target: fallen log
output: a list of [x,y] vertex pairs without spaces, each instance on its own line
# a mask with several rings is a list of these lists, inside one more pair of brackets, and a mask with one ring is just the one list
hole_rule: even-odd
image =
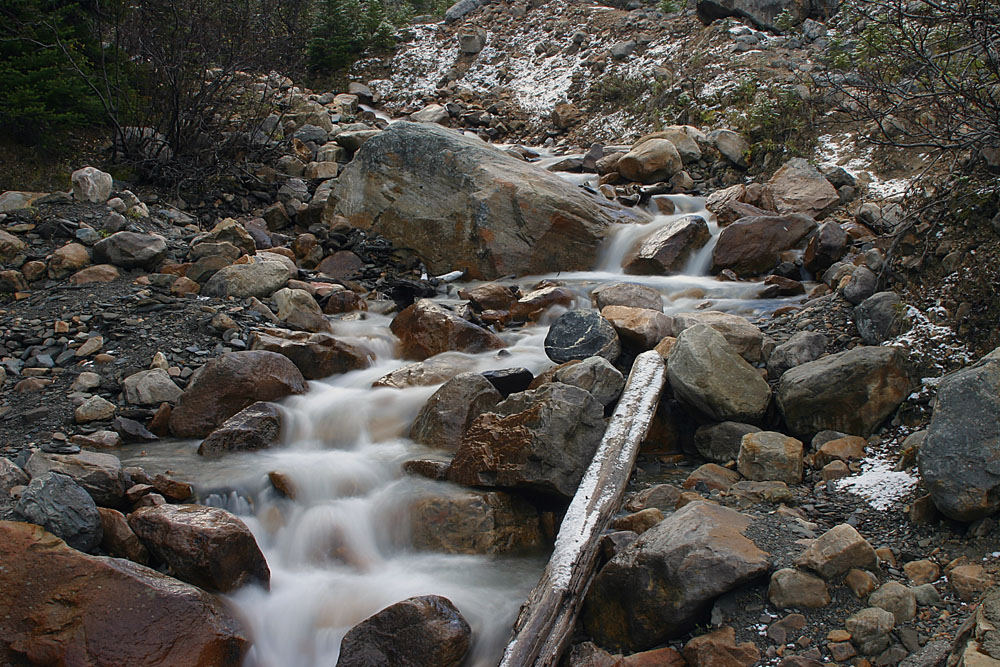
[[665,377],[665,365],[657,352],[648,350],[636,358],[621,397],[600,445],[582,480],[561,524],[552,555],[538,583],[528,597],[515,622],[513,633],[500,663],[501,667],[556,666],[571,635],[586,592],[592,580],[600,537],[620,504],[640,446],[647,433],[658,404]]

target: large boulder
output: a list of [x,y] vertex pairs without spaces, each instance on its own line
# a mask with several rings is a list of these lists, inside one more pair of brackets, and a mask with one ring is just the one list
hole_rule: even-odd
[[654,348],[663,338],[672,334],[673,322],[671,317],[659,311],[642,308],[635,308],[624,306],[607,306],[601,312],[601,316],[612,324],[620,339],[626,344],[643,351]]
[[465,431],[475,418],[495,407],[503,398],[499,391],[483,375],[476,373],[463,373],[449,380],[434,393],[421,409],[409,432],[410,438],[416,442],[437,448],[453,451],[457,450]]
[[617,333],[611,323],[597,312],[590,310],[571,310],[560,316],[550,327],[544,341],[545,354],[556,363],[585,359],[592,356],[600,356],[613,363],[621,353],[621,344]]
[[638,243],[629,252],[623,260],[624,273],[635,274],[667,275],[682,272],[689,258],[698,250],[707,243],[711,236],[707,223],[703,217],[698,215],[686,215],[672,221]]
[[278,308],[277,317],[284,322],[296,328],[312,332],[332,333],[332,326],[329,321],[324,315],[319,305],[310,293],[305,290],[297,289],[283,288],[274,293],[273,297]]
[[33,478],[52,471],[69,476],[89,494],[98,505],[113,507],[120,503],[126,490],[125,476],[120,460],[115,455],[84,450],[74,454],[59,454],[36,451],[32,453],[25,466],[26,472]]
[[204,437],[230,417],[256,401],[273,401],[288,395],[305,393],[307,385],[303,375],[288,358],[274,352],[254,350],[227,353],[205,364],[195,381],[183,393],[178,404],[171,412],[169,424],[172,433],[179,437]]
[[[817,218],[821,217],[834,204],[839,203],[839,194],[823,174],[803,158],[792,158],[779,169],[765,185],[765,195],[773,204],[772,208],[782,214],[801,213]],[[785,0],[779,0],[783,4],[792,4]],[[762,0],[750,0],[758,2]]]
[[566,364],[556,369],[553,375],[553,381],[570,385],[586,390],[605,406],[610,405],[616,401],[624,388],[626,378],[610,362],[603,358],[595,356],[583,360],[578,363]]
[[584,627],[604,647],[632,651],[646,649],[683,634],[700,622],[706,621],[708,612],[717,597],[765,574],[769,568],[769,556],[743,534],[751,523],[749,518],[731,509],[704,502],[695,502],[687,505],[646,531],[633,543],[618,553],[596,576],[586,598],[583,615]]
[[603,405],[586,390],[556,382],[543,385],[536,389],[513,394],[497,405],[495,409],[476,418],[467,430],[447,472],[448,479],[464,485],[521,489],[564,498],[572,497],[604,434]]
[[816,360],[824,354],[828,341],[826,335],[812,331],[799,331],[794,334],[784,343],[775,347],[767,361],[768,378],[777,379],[788,369]]
[[678,337],[668,359],[668,374],[670,385],[676,396],[716,421],[758,422],[763,416],[770,401],[770,389],[758,371],[736,353],[721,334],[708,325],[700,324],[684,330]]
[[499,349],[504,346],[500,338],[491,332],[466,320],[450,310],[429,299],[421,299],[400,312],[390,324],[390,330],[399,338],[401,354],[404,358],[422,360],[446,351],[457,351],[473,353]]
[[836,221],[827,221],[820,225],[815,235],[810,238],[803,255],[803,263],[806,269],[816,274],[820,274],[841,258],[846,251],[849,241],[848,235]]
[[653,183],[666,180],[683,169],[682,159],[677,149],[670,140],[663,138],[652,138],[638,144],[620,158],[617,164],[617,168],[621,176],[629,180],[645,183]]
[[160,235],[121,231],[97,242],[94,246],[94,258],[97,263],[105,263],[124,268],[137,268],[152,269],[159,265],[167,253],[167,243]]
[[250,644],[240,623],[219,599],[201,590],[131,561],[113,558],[89,556],[71,548],[42,528],[22,523],[0,521],[0,608],[18,612],[0,614],[0,664],[96,665],[189,665],[201,667],[239,666]]
[[256,244],[253,237],[245,227],[232,218],[225,218],[219,222],[209,231],[196,237],[191,242],[192,248],[201,243],[211,242],[216,243],[228,243],[240,250],[242,254],[253,255],[256,251]]
[[179,399],[183,392],[174,382],[166,370],[157,368],[138,372],[126,378],[123,382],[123,388],[127,402],[137,405],[158,405],[164,402],[172,403]]
[[74,273],[90,264],[90,256],[85,246],[78,243],[69,243],[53,251],[47,262],[47,273],[50,279],[60,279]]
[[267,448],[279,441],[282,423],[282,413],[274,403],[259,401],[247,407],[228,419],[202,442],[198,450],[199,455],[208,456],[218,455],[231,451],[249,451]]
[[471,646],[471,628],[454,604],[446,598],[435,595],[425,595],[404,600],[381,610],[352,628],[342,639],[337,667],[367,667],[377,665],[391,665],[401,667],[459,667]]
[[780,481],[790,484],[797,484],[802,481],[803,471],[803,443],[796,439],[777,432],[761,431],[746,434],[742,439],[737,461],[738,472],[746,479],[754,481]]
[[76,170],[71,175],[72,191],[74,198],[80,201],[95,203],[105,203],[110,197],[113,185],[112,175],[90,166]]
[[1000,429],[1000,347],[974,365],[946,376],[939,386],[927,435],[917,454],[919,470],[935,504],[946,515],[956,520],[970,521],[992,514],[1000,507]]
[[497,491],[481,491],[464,489],[419,497],[410,507],[412,547],[419,550],[453,554],[496,554],[536,551],[541,547],[543,540],[538,512],[531,504],[515,495]]
[[640,214],[571,186],[555,174],[501,152],[479,140],[433,124],[402,122],[395,123],[366,142],[338,179],[329,199],[326,216],[343,215],[355,227],[377,232],[401,247],[412,248],[425,262],[430,272],[440,274],[463,268],[472,279],[491,279],[510,274],[525,275],[592,268],[605,231],[611,223],[633,220]]
[[648,309],[659,311],[663,311],[663,297],[661,293],[652,287],[630,282],[620,282],[616,283],[607,283],[595,288],[591,293],[592,301],[598,310],[602,310],[607,306],[623,306]]
[[167,564],[175,577],[205,589],[228,592],[248,583],[258,583],[266,587],[270,579],[269,568],[251,532],[241,520],[223,509],[198,505],[164,505],[140,507],[128,516],[128,524],[153,556]]
[[722,229],[712,254],[712,271],[716,273],[729,268],[739,275],[756,275],[769,271],[777,265],[780,252],[797,247],[803,239],[816,229],[816,223],[810,216],[795,213],[786,215],[753,216],[740,219]]
[[898,335],[903,331],[905,306],[896,292],[877,292],[863,301],[854,308],[854,320],[859,333],[863,341],[869,345],[878,345],[889,339]]
[[81,551],[92,552],[102,541],[102,528],[101,519],[96,504],[87,492],[68,476],[55,472],[47,472],[35,477],[22,492],[15,508],[16,514],[24,520],[40,526],[66,542],[70,546]]
[[719,311],[707,310],[673,314],[671,315],[672,325],[669,334],[675,337],[685,330],[697,324],[705,324],[719,332],[739,355],[751,363],[755,363],[761,360],[764,335],[760,328],[753,324],[744,317]]
[[791,432],[797,435],[809,436],[823,430],[832,430],[867,437],[887,418],[893,413],[910,391],[912,384],[908,371],[905,353],[900,348],[861,346],[794,367],[782,374],[777,387],[777,403]]
[[245,298],[251,297],[266,298],[286,285],[293,275],[286,263],[277,260],[265,259],[265,260],[225,266],[214,272],[202,288],[201,294],[207,296]]
[[251,335],[251,349],[268,351],[280,354],[291,360],[307,380],[321,379],[333,375],[366,368],[370,366],[374,356],[370,351],[354,344],[346,342],[326,333],[295,332],[283,329],[266,328]]

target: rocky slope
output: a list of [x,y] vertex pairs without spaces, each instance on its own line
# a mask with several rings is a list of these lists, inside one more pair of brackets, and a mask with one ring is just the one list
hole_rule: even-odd
[[[284,157],[261,167],[256,182],[203,207],[134,193],[97,168],[73,172],[71,192],[0,194],[2,446],[0,512],[7,607],[30,610],[4,621],[0,649],[5,661],[57,662],[72,654],[133,663],[238,664],[252,639],[214,596],[250,583],[267,587],[271,571],[247,526],[231,513],[202,505],[186,481],[124,466],[111,454],[161,438],[199,438],[204,457],[275,446],[281,430],[280,400],[309,390],[308,381],[368,366],[375,355],[333,325],[388,313],[400,355],[417,363],[377,381],[380,386],[441,385],[419,414],[408,436],[438,449],[437,456],[405,463],[406,473],[466,484],[469,501],[425,501],[412,539],[423,549],[478,555],[545,549],[598,444],[634,355],[653,348],[666,359],[669,381],[622,508],[602,540],[600,565],[566,659],[568,665],[719,664],[990,664],[993,647],[997,429],[1000,386],[995,334],[948,326],[977,309],[966,277],[1000,246],[994,230],[948,228],[930,248],[926,230],[900,226],[903,208],[883,198],[891,185],[857,172],[856,155],[829,163],[836,141],[820,142],[819,160],[787,159],[757,176],[748,173],[748,139],[719,122],[652,127],[648,116],[590,106],[603,77],[653,77],[706,113],[720,106],[746,73],[789,87],[815,65],[828,29],[812,20],[788,37],[759,31],[769,18],[703,24],[690,12],[666,16],[644,6],[627,10],[555,0],[546,4],[486,4],[446,23],[414,26],[413,39],[387,60],[361,64],[374,79],[340,94],[317,94],[282,82],[289,104],[274,115]],[[748,281],[758,298],[788,300],[753,320],[717,311],[713,299],[690,293],[691,309],[667,308],[658,291],[628,283],[600,285],[581,303],[573,287],[546,280],[522,290],[513,278],[592,266],[597,247],[613,223],[675,212],[667,193],[703,194],[720,230],[710,254],[710,272],[720,281]],[[394,604],[355,627],[344,640],[339,665],[413,658],[423,664],[460,664],[470,647],[470,627],[451,601],[426,595]],[[683,215],[630,249],[624,270],[635,275],[676,275],[709,240],[707,219]],[[544,346],[553,366],[537,375],[519,368],[463,374],[446,353],[499,350],[502,333],[541,321],[551,323]],[[138,632],[88,621],[123,595],[146,591],[159,604],[130,610]],[[163,609],[171,610],[168,630],[200,629],[181,656],[149,644],[147,627],[164,630]],[[56,598],[72,602],[56,630],[24,621]],[[498,149],[440,126],[472,130],[487,140],[547,143],[555,158],[515,145]],[[485,279],[438,303],[451,273]],[[435,124],[388,123],[359,105],[381,103],[388,112]],[[577,171],[588,183],[578,189],[550,172]],[[286,479],[274,475],[274,489],[295,496]],[[46,586],[26,586],[41,571]]]

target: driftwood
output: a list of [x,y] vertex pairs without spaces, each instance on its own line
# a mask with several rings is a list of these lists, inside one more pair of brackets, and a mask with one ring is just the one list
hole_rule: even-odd
[[500,663],[502,667],[556,666],[571,635],[585,594],[592,580],[600,536],[620,504],[641,443],[645,437],[658,404],[665,377],[665,366],[658,353],[650,351],[639,354],[634,363],[621,398],[593,460],[585,474],[561,524],[552,555],[538,583],[522,607],[514,626],[513,634]]

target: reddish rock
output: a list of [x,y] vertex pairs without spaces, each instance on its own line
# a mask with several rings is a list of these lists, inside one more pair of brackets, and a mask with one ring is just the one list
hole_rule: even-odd
[[193,489],[190,484],[170,478],[162,474],[158,474],[151,481],[154,488],[161,494],[173,502],[183,502],[190,499],[193,495]]
[[164,505],[138,508],[128,516],[128,524],[154,557],[166,563],[178,578],[205,589],[227,592],[249,583],[269,584],[270,574],[266,561],[250,531],[240,519],[222,509],[197,505]]
[[98,511],[100,515],[103,534],[101,548],[109,554],[118,557],[125,558],[144,565],[149,564],[149,555],[148,551],[131,529],[124,515],[120,512],[114,509],[99,507]]
[[85,246],[77,243],[69,243],[53,252],[48,261],[47,273],[51,279],[60,279],[85,267],[90,264],[90,256]]
[[458,315],[428,299],[421,299],[398,314],[391,323],[390,329],[400,340],[400,348],[403,358],[422,360],[446,351],[454,350],[473,353],[503,348],[503,342],[494,334],[462,318]]
[[216,456],[231,451],[248,451],[268,448],[278,440],[281,429],[281,413],[276,405],[266,402],[258,402],[249,406],[224,422],[222,426],[211,433],[199,446],[198,453],[204,456]]
[[240,624],[217,598],[203,591],[128,560],[87,555],[69,547],[37,525],[0,521],[0,608],[19,612],[0,614],[0,664],[92,665],[181,665],[216,667],[240,665],[249,643]]
[[489,282],[470,289],[464,289],[459,291],[460,298],[469,300],[475,308],[482,311],[487,310],[509,310],[512,305],[519,297],[519,289],[513,285],[506,285],[494,282]]
[[652,349],[664,338],[670,335],[673,331],[673,321],[671,317],[659,311],[643,308],[612,305],[601,310],[601,315],[610,322],[623,342],[643,351]]
[[170,429],[177,437],[204,437],[230,417],[256,401],[273,401],[291,394],[305,393],[307,386],[302,374],[289,359],[277,353],[260,350],[227,353],[205,365],[196,381],[185,390],[170,417]]
[[365,310],[366,306],[358,294],[351,290],[347,289],[338,289],[330,292],[323,303],[323,313],[328,314],[337,314],[359,310]]
[[510,314],[513,320],[523,321],[536,320],[546,310],[555,305],[570,307],[574,299],[574,295],[568,288],[557,286],[547,286],[532,291],[518,299],[510,308]]
[[306,379],[321,379],[333,375],[369,367],[374,357],[370,351],[359,346],[345,342],[327,333],[295,332],[283,329],[270,328],[255,332],[251,335],[251,350],[264,350],[280,354],[292,361]]
[[323,259],[316,267],[316,271],[336,280],[340,280],[350,278],[359,272],[364,266],[364,262],[354,252],[343,250],[334,253]]
[[799,214],[791,214],[780,216],[758,216],[743,218],[726,227],[720,232],[712,259],[712,272],[717,273],[728,268],[742,276],[759,274],[769,271],[778,263],[779,253],[797,247],[804,238],[816,228],[816,222],[808,216]]
[[672,221],[637,244],[626,256],[623,262],[623,268],[626,274],[649,275],[660,275],[678,273],[682,271],[689,258],[709,240],[711,235],[705,219],[697,215],[687,215]]
[[689,667],[749,667],[756,664],[761,657],[759,651],[752,642],[747,642],[737,645],[735,639],[735,630],[731,627],[727,626],[710,633],[693,638],[684,646],[683,655]]
[[410,508],[411,529],[414,549],[452,554],[497,554],[514,552],[537,551],[543,542],[538,510],[520,497],[502,492],[470,490],[451,491],[424,497],[415,501]]
[[91,283],[102,283],[111,282],[119,278],[120,274],[117,268],[109,264],[100,264],[81,269],[72,275],[68,280],[73,284],[79,285]]

